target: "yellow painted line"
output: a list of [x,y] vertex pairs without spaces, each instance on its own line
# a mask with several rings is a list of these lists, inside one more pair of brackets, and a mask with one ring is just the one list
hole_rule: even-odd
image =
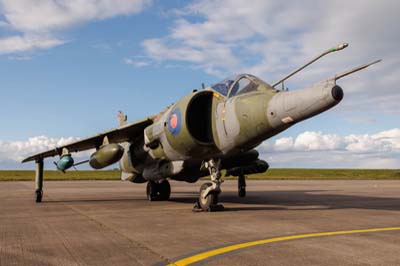
[[400,231],[400,227],[389,227],[387,228],[375,228],[371,229],[351,230],[346,231],[326,232],[295,235],[279,237],[260,240],[238,244],[224,247],[213,250],[208,251],[191,256],[171,263],[166,266],[187,266],[191,264],[219,255],[238,250],[242,249],[266,244],[279,242],[291,240],[301,239],[330,236],[343,235],[365,233],[381,232],[388,231]]

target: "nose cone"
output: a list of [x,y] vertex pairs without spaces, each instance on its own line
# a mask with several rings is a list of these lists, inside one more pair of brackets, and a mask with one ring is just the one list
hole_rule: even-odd
[[280,92],[275,96],[273,97],[268,106],[267,114],[270,125],[275,128],[282,128],[286,127],[319,114],[331,108],[339,103],[343,99],[344,93],[340,86],[336,85],[334,80],[329,80],[317,83],[310,87],[288,92],[284,91]]
[[343,98],[344,94],[342,88],[340,86],[336,85],[332,88],[331,93],[332,97],[337,101],[340,102]]

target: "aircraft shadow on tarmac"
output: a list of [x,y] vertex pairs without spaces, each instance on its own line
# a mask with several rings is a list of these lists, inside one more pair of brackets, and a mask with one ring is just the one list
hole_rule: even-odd
[[[254,191],[248,192],[245,198],[238,197],[237,193],[229,192],[221,194],[220,199],[220,203],[231,203],[240,204],[241,206],[230,207],[225,206],[225,211],[268,210],[316,210],[339,209],[355,208],[360,209],[368,209],[385,210],[400,211],[400,198],[380,197],[352,195],[337,194],[333,194],[334,191],[316,190],[297,190],[295,191]],[[176,197],[172,197],[170,201],[184,203],[194,203],[197,199],[197,193],[192,193],[188,192],[184,193],[180,192],[188,196]],[[256,206],[248,206],[250,205],[258,205]]]
[[[225,205],[225,211],[279,210],[316,210],[345,209],[350,208],[400,211],[400,198],[364,196],[356,195],[334,194],[335,191],[329,190],[295,190],[291,191],[249,191],[245,198],[238,197],[236,192],[225,192],[220,195],[220,201],[222,204],[227,203],[233,203],[237,206],[230,207]],[[104,195],[104,198],[66,199],[52,199],[42,202],[46,204],[59,203],[86,203],[90,202],[94,203],[119,202],[148,202],[146,198],[131,198],[127,197],[121,198],[107,198]],[[171,196],[170,202],[175,203],[194,204],[197,200],[198,196],[198,192],[173,192]],[[154,202],[155,205],[160,203]]]

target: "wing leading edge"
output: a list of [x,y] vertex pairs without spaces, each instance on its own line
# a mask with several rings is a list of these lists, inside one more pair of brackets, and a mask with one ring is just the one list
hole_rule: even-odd
[[57,155],[61,155],[63,150],[66,149],[70,152],[78,152],[100,147],[103,143],[106,136],[109,143],[119,143],[132,140],[142,135],[145,128],[153,123],[153,121],[150,117],[136,122],[126,124],[114,129],[100,133],[95,135],[72,143],[65,145],[57,147],[54,149],[39,153],[29,157],[23,160],[22,163],[33,161],[38,161],[48,157],[53,157]]

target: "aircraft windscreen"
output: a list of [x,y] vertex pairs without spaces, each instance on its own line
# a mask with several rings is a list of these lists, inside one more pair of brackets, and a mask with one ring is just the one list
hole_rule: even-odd
[[256,91],[259,85],[262,84],[267,88],[274,89],[270,85],[266,83],[262,80],[252,75],[248,74],[241,74],[234,77],[228,78],[211,86],[211,88],[222,95],[227,97],[229,93],[229,97],[233,97],[233,96],[247,93],[251,92]]
[[257,91],[258,86],[259,85],[248,78],[244,76],[237,81],[231,90],[229,94],[229,97],[233,97],[234,96],[251,92],[256,91]]
[[224,96],[227,96],[230,88],[233,83],[236,80],[233,78],[228,78],[218,83],[211,86],[211,88],[219,93]]

